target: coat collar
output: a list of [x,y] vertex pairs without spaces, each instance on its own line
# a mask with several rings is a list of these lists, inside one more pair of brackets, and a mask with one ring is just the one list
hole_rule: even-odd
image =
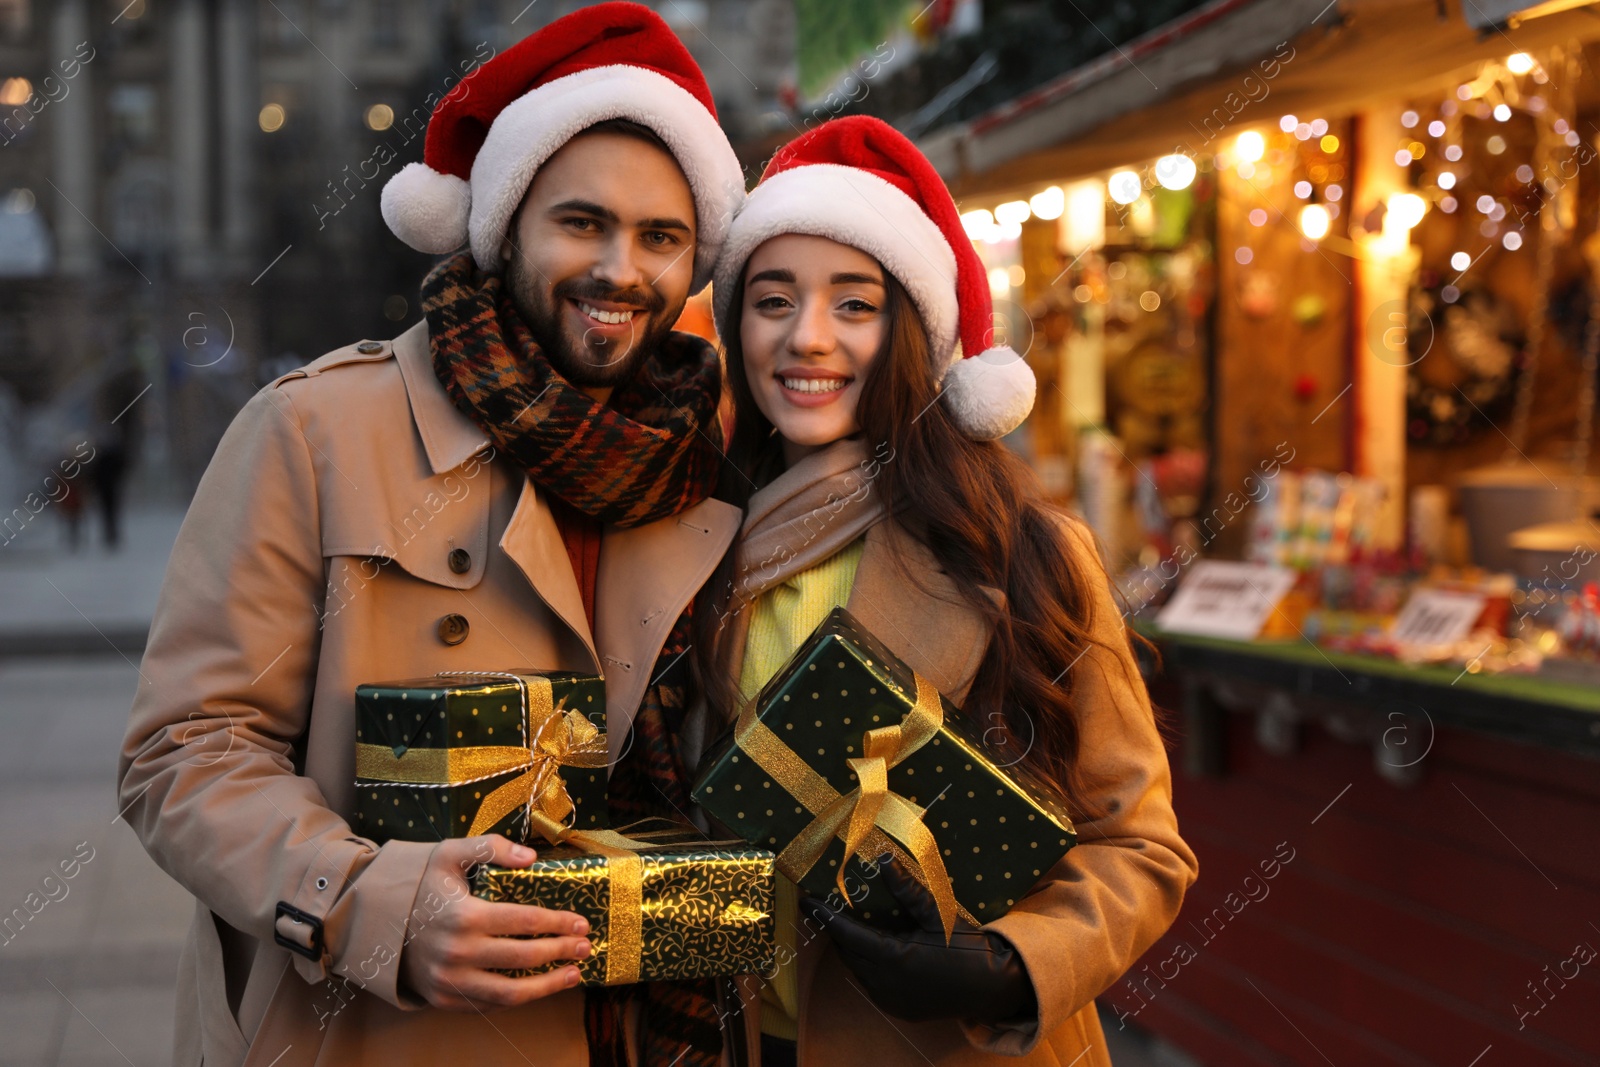
[[392,345],[406,389],[415,423],[421,436],[433,472],[438,475],[454,469],[491,444],[488,437],[470,418],[456,408],[434,373],[425,318],[393,340]]

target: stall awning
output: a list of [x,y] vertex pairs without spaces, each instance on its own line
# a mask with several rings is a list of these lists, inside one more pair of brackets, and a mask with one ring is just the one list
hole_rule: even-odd
[[1539,18],[1535,8],[1515,25],[1478,31],[1438,0],[1219,0],[979,117],[929,135],[919,143],[958,197],[994,193],[1075,177],[1177,151],[1196,154],[1210,150],[1219,138],[1289,113],[1332,117],[1359,109],[1362,104],[1440,88],[1463,67],[1481,60],[1600,37],[1600,18],[1595,8],[1563,9]]

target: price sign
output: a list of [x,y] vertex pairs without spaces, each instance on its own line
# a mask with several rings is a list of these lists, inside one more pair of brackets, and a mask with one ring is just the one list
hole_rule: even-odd
[[1390,636],[1398,642],[1422,645],[1452,644],[1465,638],[1484,610],[1485,599],[1482,595],[1420,588],[1412,593],[1393,625]]
[[1158,627],[1171,632],[1244,640],[1256,637],[1279,601],[1293,586],[1296,577],[1290,569],[1267,564],[1207,560],[1196,562],[1189,570],[1173,597],[1156,618]]

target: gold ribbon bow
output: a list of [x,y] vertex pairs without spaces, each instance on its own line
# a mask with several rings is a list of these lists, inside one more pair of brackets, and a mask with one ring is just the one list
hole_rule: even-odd
[[552,683],[545,676],[514,676],[522,687],[525,745],[409,749],[398,755],[389,746],[357,743],[356,766],[358,778],[385,782],[433,786],[463,785],[517,771],[525,772],[489,793],[480,806],[467,836],[484,833],[504,816],[520,807],[526,807],[531,817],[537,810],[559,822],[569,817],[574,807],[557,770],[562,766],[597,768],[608,766],[605,736],[578,711],[555,708]]
[[532,826],[538,816],[562,825],[575,809],[558,770],[560,766],[605,767],[607,762],[607,749],[604,735],[576,710],[550,714],[538,728],[528,749],[521,751],[521,762],[504,770],[525,769],[523,774],[497,788],[483,799],[467,835],[474,836],[485,832],[503,817],[519,808],[525,808]]
[[[820,859],[835,836],[844,840],[846,857],[855,855],[869,862],[886,852],[898,852],[888,838],[901,842],[916,862],[911,873],[928,888],[934,898],[948,943],[958,915],[966,917],[955,896],[934,835],[921,820],[926,810],[888,789],[887,772],[933,737],[942,725],[943,713],[938,691],[915,671],[916,702],[898,724],[865,731],[861,756],[846,761],[857,776],[859,786],[842,795],[758,719],[754,700],[745,704],[735,727],[735,742],[776,782],[813,814],[813,820],[777,857],[776,868],[798,884]],[[849,902],[842,864],[835,879],[844,899]]]

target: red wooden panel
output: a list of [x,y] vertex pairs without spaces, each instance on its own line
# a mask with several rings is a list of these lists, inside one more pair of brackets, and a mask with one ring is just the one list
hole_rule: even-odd
[[[1211,1065],[1321,1063],[1322,1059],[1248,983],[1252,980],[1335,1064],[1469,1063],[1490,1044],[1497,1062],[1537,1065],[1600,1063],[1600,1033],[1589,1010],[1600,990],[1600,960],[1558,989],[1548,1006],[1519,1030],[1513,1002],[1536,1008],[1526,983],[1541,980],[1581,941],[1600,946],[1600,934],[1584,920],[1600,913],[1600,763],[1451,729],[1437,731],[1421,785],[1400,789],[1376,777],[1369,747],[1343,743],[1310,725],[1300,751],[1282,758],[1257,747],[1249,718],[1231,716],[1229,777],[1188,779],[1175,752],[1175,802],[1183,829],[1200,858],[1201,876],[1174,928],[1126,976],[1158,991],[1131,1022],[1153,1029]],[[1268,857],[1281,840],[1297,849],[1262,899],[1250,902],[1208,942],[1194,927]],[[1199,953],[1161,988],[1152,973],[1182,939]],[[1119,982],[1103,999],[1126,1010],[1139,1007],[1139,998]]]
[[[1130,1023],[1161,1035],[1163,1039],[1180,1048],[1203,1064],[1231,1067],[1297,1067],[1298,1060],[1278,1053],[1222,1018],[1191,1003],[1181,995],[1173,994],[1152,1002]],[[1114,1008],[1119,1002],[1108,995],[1100,999]],[[1130,996],[1127,1010],[1137,1009],[1137,1001]],[[1113,1021],[1106,1026],[1108,1030],[1115,1029],[1117,1023]]]

